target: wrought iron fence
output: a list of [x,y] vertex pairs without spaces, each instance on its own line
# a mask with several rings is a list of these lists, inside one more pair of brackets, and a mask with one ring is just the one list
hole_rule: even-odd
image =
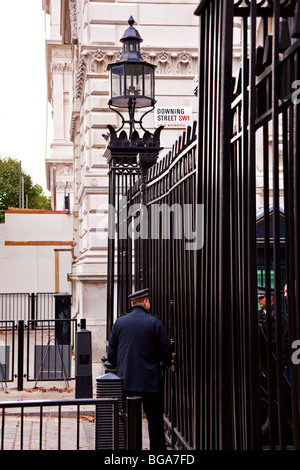
[[30,317],[31,307],[31,297],[29,293],[0,293],[0,320],[15,320],[22,319],[26,320]]
[[10,321],[0,321],[0,385],[3,390],[6,386],[6,382],[13,382],[17,379],[17,384],[18,390],[23,390],[24,380],[28,382],[35,382],[35,387],[39,381],[64,381],[68,387],[69,381],[75,379],[75,337],[78,327],[85,328],[85,319],[82,319],[79,325],[76,319],[54,319],[52,320],[29,320],[26,324],[22,319],[18,322]]
[[0,321],[0,378],[1,388],[3,389],[6,382],[10,382],[14,381],[15,347],[15,322],[10,320]]
[[[130,245],[119,241],[117,285],[118,316],[127,310],[127,297],[133,278],[136,289],[150,286],[153,312],[162,318],[173,341],[175,364],[165,374],[165,419],[167,436],[175,447],[198,449],[223,449],[300,448],[299,391],[299,365],[291,359],[293,350],[300,340],[299,259],[300,250],[299,131],[300,108],[292,88],[300,77],[300,1],[201,0],[197,9],[200,31],[198,93],[199,106],[197,136],[195,127],[176,142],[171,152],[144,173],[135,166],[136,180],[127,193],[125,218],[121,219],[126,227],[135,227],[147,218],[148,223]],[[256,216],[256,167],[259,156],[257,143],[262,148],[265,232],[263,251],[258,254]],[[262,272],[266,290],[266,328],[260,325],[257,301],[258,275]],[[287,308],[289,359],[284,358],[282,321],[286,320],[282,310],[283,281],[287,281],[288,301]],[[239,74],[233,79],[233,33],[238,23],[241,40],[241,65]],[[187,219],[192,233],[203,234],[203,242],[188,248],[186,237],[179,234]],[[158,210],[162,205],[169,209],[176,204],[179,212],[168,211],[168,223]],[[281,202],[284,207],[284,249],[280,232]],[[113,307],[111,303],[108,313],[108,335],[110,331]],[[183,215],[185,205],[193,207],[187,216]],[[110,260],[114,260],[114,247],[109,246]],[[271,234],[270,229],[270,207],[272,211]],[[121,145],[117,150],[120,156],[123,150]],[[258,27],[262,35],[258,43]],[[271,293],[275,298],[271,306]]]
[[27,320],[39,318],[40,319],[50,319],[55,317],[55,300],[54,293],[0,293],[0,320],[10,320],[14,321],[23,320],[27,322]]
[[[297,299],[299,272],[299,234],[298,227],[299,195],[297,182],[299,153],[298,138],[294,130],[299,118],[299,108],[293,102],[291,87],[299,73],[299,1],[208,1],[200,2],[197,13],[200,21],[199,126],[198,202],[205,203],[205,244],[197,259],[197,280],[199,287],[197,299],[199,344],[196,354],[196,366],[199,371],[199,396],[195,401],[199,423],[197,447],[202,448],[230,448],[255,449],[264,446],[284,449],[288,446],[299,448],[299,426],[298,393],[299,368],[291,360],[293,339],[299,338],[299,295]],[[267,306],[267,328],[264,332],[258,327],[257,298],[256,193],[256,170],[259,157],[258,147],[262,149],[265,228],[264,241],[264,263]],[[293,299],[288,309],[291,381],[286,381],[282,344],[283,333],[281,326],[283,319],[281,299],[282,279],[280,225],[280,179],[281,161],[283,165],[286,257],[286,270],[288,283]],[[232,81],[234,20],[240,24],[241,46],[241,68],[236,80]],[[271,270],[274,275],[274,307],[271,307]],[[269,211],[271,205],[273,210],[271,238]],[[258,43],[258,26],[262,35]]]
[[77,319],[66,319],[62,320],[56,319],[51,320],[32,320],[28,321],[26,334],[27,338],[26,345],[27,369],[26,376],[26,380],[36,382],[40,381],[63,380],[68,386],[68,381],[75,379],[74,347],[75,343],[75,334],[77,330]]
[[[195,294],[194,287],[195,249],[187,249],[187,245],[196,242],[191,239],[196,230],[196,206],[195,201],[196,189],[196,122],[193,127],[189,126],[167,155],[148,170],[145,179],[140,178],[129,192],[129,207],[135,206],[137,212],[129,214],[128,227],[135,218],[147,217],[147,234],[146,238],[138,237],[134,242],[135,289],[140,289],[148,286],[151,291],[151,311],[162,319],[172,340],[177,366],[165,372],[165,421],[167,438],[170,444],[179,448],[193,448],[195,444],[193,429],[195,371],[193,350],[195,346],[194,325]],[[192,233],[182,232],[181,227],[190,227]]]
[[[105,406],[106,416],[110,417],[114,424],[112,434],[113,449],[118,450],[118,399],[110,398],[111,399],[95,398],[97,399],[55,400],[42,400],[11,402],[0,402],[1,413],[0,428],[1,443],[0,446],[1,450],[94,450],[96,438],[99,442],[99,438],[96,434],[96,426],[94,424],[94,420],[98,420],[97,410],[101,410]],[[84,421],[81,416],[89,415],[93,420],[93,423],[87,425],[93,426],[94,442],[86,441],[85,437]]]

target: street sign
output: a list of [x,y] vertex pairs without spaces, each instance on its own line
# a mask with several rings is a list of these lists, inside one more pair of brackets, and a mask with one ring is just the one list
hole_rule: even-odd
[[177,107],[159,107],[155,108],[155,126],[157,127],[162,125],[166,127],[173,128],[184,128],[189,125],[192,125],[193,120],[192,115],[192,107]]

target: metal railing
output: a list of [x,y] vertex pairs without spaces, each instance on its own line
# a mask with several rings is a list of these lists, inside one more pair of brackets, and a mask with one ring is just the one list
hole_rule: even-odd
[[75,334],[77,330],[77,319],[66,319],[62,320],[57,319],[53,320],[30,320],[27,324],[27,345],[26,349],[27,357],[27,366],[26,381],[64,380],[66,383],[70,380],[75,379],[74,363],[72,354],[75,342]]
[[12,382],[14,379],[14,371],[15,349],[15,322],[10,320],[5,321],[0,321],[0,377],[1,389],[6,382]]
[[[285,214],[285,269],[288,286],[288,320],[290,345],[300,337],[299,320],[300,239],[299,144],[299,128],[300,109],[293,101],[293,82],[298,79],[300,42],[299,36],[300,1],[207,0],[200,2],[198,10],[200,29],[199,72],[199,122],[197,176],[197,202],[205,205],[205,241],[203,249],[198,252],[195,271],[196,289],[196,326],[195,365],[197,373],[195,401],[197,449],[260,449],[266,445],[273,449],[300,448],[299,407],[299,366],[289,361],[291,376],[288,385],[285,379],[282,340],[283,334],[281,297],[283,272],[280,230],[280,207],[283,203]],[[266,298],[266,336],[261,340],[258,324],[257,284],[256,202],[259,196],[258,189],[263,190],[263,199],[265,226],[264,241],[264,259]],[[241,61],[239,73],[233,78],[234,55],[233,38],[236,22],[240,23]],[[274,304],[271,310],[271,274],[274,270]],[[258,167],[263,185],[257,184]],[[270,206],[274,212],[270,223]]]
[[[194,425],[194,385],[196,381],[193,352],[195,345],[195,318],[193,314],[195,305],[194,277],[193,273],[197,250],[186,250],[186,245],[191,241],[182,230],[180,238],[178,230],[180,224],[190,216],[195,222],[196,194],[196,122],[193,127],[189,126],[167,155],[148,170],[145,181],[139,179],[129,192],[131,205],[137,208],[143,204],[147,207],[149,224],[149,235],[147,239],[138,238],[134,244],[135,279],[135,290],[148,286],[152,292],[151,311],[163,321],[173,343],[174,353],[181,366],[165,371],[165,424],[167,439],[170,445],[186,449],[194,447],[193,429]],[[158,237],[149,236],[156,222]],[[161,216],[155,220],[155,213],[158,209],[162,210]],[[133,259],[133,254],[128,252],[128,257]],[[172,208],[181,209],[176,212],[172,212]],[[195,224],[191,222],[191,226],[195,232]],[[140,217],[138,211],[135,217]],[[128,225],[132,222],[129,218]]]
[[[174,339],[174,351],[177,361],[173,371],[165,373],[165,418],[169,437],[177,448],[210,450],[223,449],[300,448],[299,405],[299,365],[291,361],[291,349],[300,337],[300,259],[300,244],[299,137],[300,107],[293,91],[298,84],[300,42],[299,37],[300,1],[202,0],[197,9],[200,30],[197,140],[181,137],[174,145],[171,153],[149,168],[146,175],[140,172],[131,186],[128,178],[128,167],[123,166],[120,176],[124,182],[121,194],[128,195],[125,207],[129,218],[119,217],[126,227],[138,225],[148,215],[148,225],[143,236],[124,240],[120,235],[110,259],[117,258],[117,292],[118,316],[128,309],[127,298],[133,279],[136,289],[150,287],[153,312],[163,320],[170,336]],[[157,237],[151,237],[152,210],[155,203],[170,208],[176,203],[182,210],[185,204],[194,207],[190,219],[193,230],[198,220],[198,205],[204,208],[203,219],[197,227],[204,235],[204,245],[188,252],[183,237],[175,237],[177,226],[171,216],[170,237],[163,237],[164,222],[161,218]],[[256,182],[258,161],[261,166],[265,225],[263,262],[267,303],[267,327],[264,338],[260,334],[257,300],[257,246],[256,201],[258,196]],[[281,293],[283,278],[288,284],[288,317],[290,357],[283,358]],[[234,55],[233,36],[236,23],[240,23],[241,43],[241,69],[237,77],[233,77]],[[282,246],[280,210],[282,200],[285,212],[285,247]],[[271,273],[274,273],[274,306],[271,311]],[[119,222],[119,234],[124,234],[123,227]],[[112,304],[107,317],[112,318]],[[273,213],[270,225],[270,206]]]
[[31,306],[31,295],[28,293],[0,293],[0,320],[15,320],[22,319],[26,320],[30,318]]
[[89,417],[97,420],[97,409],[105,405],[106,413],[108,407],[111,406],[111,418],[113,425],[113,450],[119,449],[118,438],[118,398],[97,398],[95,399],[52,400],[12,402],[0,402],[1,415],[0,422],[1,450],[77,450],[94,448],[96,447],[84,441],[84,430],[82,428],[85,417],[88,413]]
[[26,323],[22,320],[17,322],[10,320],[4,321],[0,321],[0,387],[3,389],[7,382],[12,382],[17,378],[18,386],[18,390],[23,390],[23,385],[24,379],[32,382],[62,380],[68,385],[68,382],[75,379],[75,366],[74,355],[76,352],[74,348],[75,344],[75,335],[78,327],[85,328],[85,319],[81,319],[80,325],[76,319],[54,319],[52,320],[30,320]]
[[51,292],[47,292],[43,293],[0,293],[0,320],[12,320],[16,321],[21,320],[27,321],[31,319],[50,319],[55,317],[55,294]]

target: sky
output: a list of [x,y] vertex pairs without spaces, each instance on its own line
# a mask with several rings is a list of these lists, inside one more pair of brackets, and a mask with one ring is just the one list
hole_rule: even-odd
[[50,107],[47,103],[46,86],[45,37],[45,27],[44,12],[42,8],[42,0],[0,0],[0,61],[1,65],[0,72],[0,156],[13,158],[21,161],[22,169],[31,176],[33,183],[42,186],[45,194],[49,195],[46,185],[45,160],[47,144],[47,117]]

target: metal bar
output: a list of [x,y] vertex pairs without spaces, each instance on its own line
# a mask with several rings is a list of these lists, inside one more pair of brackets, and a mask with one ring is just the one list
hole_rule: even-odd
[[61,405],[59,405],[58,408],[58,450],[61,450]]
[[20,434],[20,450],[23,450],[24,434],[24,409],[22,406],[21,411],[21,417]]
[[279,178],[278,174],[279,162],[279,119],[278,108],[279,86],[278,77],[279,73],[279,0],[274,0],[273,5],[273,39],[272,62],[272,123],[273,145],[273,212],[274,264],[274,273],[276,329],[276,336],[277,346],[276,350],[277,362],[276,372],[277,382],[277,389],[278,411],[279,443],[282,450],[286,449],[286,441],[284,421],[283,382],[281,378],[283,373],[282,328],[282,316],[280,292],[281,281],[280,274],[280,255],[279,250],[280,244],[279,221]]
[[266,299],[267,319],[267,367],[268,397],[269,397],[268,406],[270,425],[270,445],[273,450],[276,446],[275,419],[276,421],[275,410],[275,396],[273,384],[275,380],[274,373],[274,369],[272,366],[272,344],[271,337],[272,339],[271,324],[271,298],[270,294],[271,290],[271,266],[270,268],[271,261],[270,238],[269,195],[269,147],[268,143],[269,141],[268,122],[263,125],[263,160],[264,182],[264,209],[265,231],[265,247],[264,251],[265,263],[265,284],[267,295]]
[[242,24],[242,61],[241,84],[241,99],[240,103],[236,103],[237,123],[237,133],[239,141],[235,145],[235,152],[238,160],[236,170],[237,185],[233,191],[233,195],[241,195],[237,199],[236,227],[237,231],[237,251],[233,245],[233,250],[236,254],[238,265],[238,270],[237,277],[235,281],[239,307],[239,312],[245,312],[240,315],[239,325],[236,325],[237,329],[237,346],[239,349],[241,357],[238,365],[240,373],[240,384],[237,378],[237,386],[239,390],[239,397],[236,404],[238,421],[241,429],[241,434],[239,439],[239,431],[236,432],[236,444],[237,448],[246,448],[249,437],[247,419],[251,412],[251,405],[248,393],[249,388],[249,375],[248,371],[249,357],[247,331],[245,331],[245,314],[248,309],[247,303],[248,299],[247,290],[245,287],[248,283],[247,263],[244,255],[247,248],[247,211],[248,205],[247,182],[248,142],[248,135],[246,131],[248,124],[248,115],[249,103],[248,86],[249,82],[248,49],[247,39],[248,37],[248,23],[247,19],[243,19]]
[[36,297],[34,293],[31,293],[30,298],[31,302],[30,302],[31,304],[31,308],[30,310],[31,314],[31,320],[34,320],[36,316],[35,303],[35,301]]
[[127,400],[127,412],[128,416],[127,427],[127,450],[135,450],[137,451],[142,450],[142,403],[140,397],[127,397],[126,402]]
[[17,387],[18,391],[22,391],[23,389],[23,376],[24,372],[23,365],[24,345],[24,320],[19,320],[18,325],[18,368]]
[[77,439],[77,450],[79,450],[80,444],[80,405],[78,405],[77,408],[77,431],[76,435]]
[[[196,449],[201,449],[203,440],[202,428],[203,392],[202,379],[204,375],[202,367],[203,365],[203,350],[202,343],[204,327],[202,329],[204,317],[203,311],[204,298],[205,300],[204,289],[205,277],[203,274],[205,248],[197,256],[194,272],[194,291],[200,293],[196,296],[195,303],[195,308],[193,312],[193,316],[195,327],[195,332],[199,338],[195,343],[193,354],[195,359],[193,375],[194,379],[194,415],[193,430],[195,446]],[[199,22],[199,36],[201,40],[199,48],[199,63],[198,67],[199,71],[198,100],[199,121],[204,117],[205,89],[204,85],[205,57],[204,49],[205,35],[205,22],[204,15],[200,15]],[[200,159],[203,154],[205,134],[205,126],[198,126],[198,145],[196,183],[196,205],[203,202],[202,193],[204,189],[204,165],[205,159]],[[205,124],[205,119],[202,123]],[[205,238],[205,244],[207,239]]]
[[230,265],[231,249],[230,233],[228,231],[228,218],[231,214],[230,201],[230,168],[231,150],[230,146],[231,132],[231,123],[228,118],[231,114],[231,92],[230,88],[232,77],[232,53],[231,48],[233,29],[233,2],[223,2],[220,14],[222,18],[222,32],[220,38],[223,45],[220,57],[221,62],[220,95],[220,114],[219,133],[220,143],[219,148],[220,153],[219,180],[221,196],[219,200],[220,207],[219,226],[219,254],[220,254],[218,279],[220,296],[218,306],[218,313],[220,354],[217,359],[220,368],[218,381],[221,418],[219,431],[220,441],[217,448],[225,449],[233,448],[232,400],[228,398],[233,395],[232,384],[232,315],[232,280],[231,275],[228,271]]
[[40,409],[40,413],[39,415],[40,419],[39,436],[39,450],[42,450],[42,446],[43,438],[42,440],[43,432],[43,407],[41,404]]
[[2,411],[2,419],[1,436],[1,450],[4,450],[4,446],[5,430],[5,408],[3,408]]
[[65,407],[69,406],[98,405],[104,404],[106,405],[115,403],[113,402],[118,402],[118,398],[90,398],[86,399],[84,398],[82,399],[63,399],[63,405],[61,400],[36,400],[28,401],[30,400],[18,401],[4,401],[0,402],[0,409],[26,408],[35,407],[58,407],[64,406]]
[[113,405],[113,448],[116,450],[120,449],[119,448],[119,401],[118,399],[114,399],[116,400],[112,403]]
[[251,46],[249,64],[250,67],[249,72],[249,105],[248,158],[248,173],[247,177],[248,197],[248,218],[247,222],[248,244],[248,287],[249,297],[248,302],[249,308],[248,319],[249,337],[248,335],[250,387],[251,413],[249,435],[250,440],[249,447],[253,449],[257,449],[261,448],[261,437],[260,400],[260,379],[259,364],[258,343],[257,310],[257,272],[256,249],[256,176],[255,127],[256,105],[255,75],[256,67],[256,43],[257,7],[256,2],[251,2],[250,9]]
[[24,446],[24,413],[27,408],[40,408],[39,415],[40,420],[39,427],[39,435],[38,439],[39,443],[39,450],[42,450],[43,444],[43,412],[45,408],[58,408],[58,429],[57,438],[58,450],[61,450],[61,442],[62,434],[61,430],[62,424],[62,416],[61,407],[77,406],[77,450],[81,449],[79,443],[80,437],[79,431],[80,415],[80,406],[92,405],[95,406],[95,411],[97,406],[106,405],[111,405],[112,407],[114,427],[113,433],[114,437],[114,450],[118,450],[119,446],[118,439],[118,421],[119,417],[118,412],[118,398],[96,398],[92,399],[76,399],[64,400],[62,405],[62,400],[44,400],[22,401],[0,402],[0,408],[2,408],[1,444],[1,450],[4,450],[5,444],[5,422],[6,410],[20,409],[20,450],[23,450]]
[[[293,312],[295,324],[295,334],[298,340],[300,337],[300,301],[299,297],[300,279],[300,235],[300,212],[299,208],[300,204],[300,190],[299,186],[300,176],[300,137],[299,133],[300,123],[300,105],[294,105],[293,136],[293,151],[294,173],[294,197],[293,201],[294,217],[294,242],[295,256],[294,260],[295,274],[295,279],[290,281],[289,294],[294,300],[294,308]],[[295,415],[294,427],[295,431],[295,445],[296,449],[300,450],[300,418],[299,420],[300,410],[296,406],[294,411]],[[300,76],[300,46],[295,53],[294,66],[294,79],[297,80]],[[298,401],[300,394],[300,376],[299,365],[297,365],[297,375],[294,369],[294,387],[298,392]]]
[[[283,128],[282,132],[283,140],[283,159],[284,183],[285,223],[286,248],[285,253],[287,261],[287,267],[285,283],[287,283],[288,291],[287,312],[289,324],[289,331],[290,345],[297,339],[295,315],[295,294],[294,289],[289,286],[294,286],[295,274],[295,269],[294,262],[295,258],[294,243],[294,227],[293,204],[293,166],[292,162],[293,158],[293,110],[291,106],[288,106],[283,113]],[[290,365],[291,389],[293,424],[294,422],[293,431],[296,450],[300,443],[299,438],[299,428],[298,391],[297,368],[291,361]]]
[[[32,320],[28,322],[27,349],[27,381],[50,380],[64,380],[66,381],[75,379],[72,370],[72,364],[71,351],[72,345],[71,340],[74,336],[77,328],[77,319],[63,319],[64,325],[68,324],[72,334],[70,335],[70,343],[66,344],[60,344],[55,334],[55,326],[63,321],[57,318],[52,320]],[[40,370],[37,372],[37,362],[39,358],[41,359]],[[35,359],[34,363],[29,359],[34,355]],[[36,328],[32,331],[31,326],[33,322]],[[50,372],[56,374],[50,377]],[[82,325],[85,325],[85,321],[83,318]],[[37,347],[40,347],[40,355]],[[55,351],[50,351],[53,347]],[[52,370],[50,366],[54,366]]]
[[[108,268],[107,303],[107,329],[106,333],[107,339],[109,338],[114,318],[113,316],[114,312],[114,285],[115,263],[115,239],[114,235],[115,229],[115,214],[111,211],[109,211],[108,218],[109,233],[108,242],[108,260],[107,264]],[[114,170],[110,169],[109,176],[109,208],[115,208],[115,191],[116,191]]]

